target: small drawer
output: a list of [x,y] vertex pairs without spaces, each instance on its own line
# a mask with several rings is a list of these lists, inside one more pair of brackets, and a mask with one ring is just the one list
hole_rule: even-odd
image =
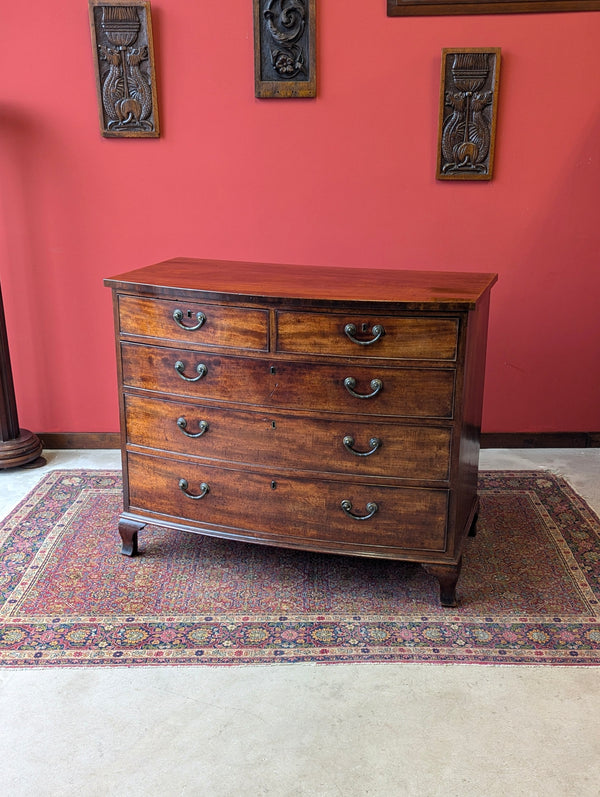
[[451,429],[386,423],[376,419],[369,420],[333,421],[314,416],[300,417],[255,411],[229,410],[209,405],[198,405],[125,394],[127,440],[129,444],[217,461],[299,471],[315,471],[356,475],[443,481],[449,479]]
[[455,370],[448,368],[390,368],[378,363],[369,366],[281,361],[213,354],[204,352],[122,342],[121,347],[123,386],[197,399],[277,408],[321,410],[334,413],[406,417],[451,419],[453,414]]
[[119,299],[120,334],[133,335],[198,344],[205,346],[226,347],[260,351],[268,351],[268,314],[266,310],[159,300],[122,295]]
[[274,472],[267,475],[250,471],[225,469],[202,463],[198,464],[128,453],[130,510],[150,511],[176,519],[184,518],[213,530],[282,544],[295,542],[302,547],[318,549],[333,544],[341,551],[345,549],[367,553],[414,551],[445,552],[448,508],[448,491],[440,489],[398,488],[377,484],[360,485],[324,479],[284,478]]
[[419,360],[456,360],[459,319],[421,316],[361,316],[357,314],[340,315],[281,311],[277,313],[277,350],[286,353],[307,353],[324,355]]

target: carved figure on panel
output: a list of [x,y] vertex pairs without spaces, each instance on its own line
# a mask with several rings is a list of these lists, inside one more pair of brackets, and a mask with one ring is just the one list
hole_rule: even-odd
[[93,39],[96,49],[96,61],[102,134],[109,136],[158,136],[158,118],[155,95],[151,31],[149,15],[149,3],[119,2],[109,4],[91,0],[90,7]]
[[440,126],[438,164],[438,179],[491,179],[492,173],[500,51],[496,49],[483,51],[466,50],[452,51],[444,50],[442,60],[442,84],[440,104]]
[[291,79],[305,72],[305,63],[303,47],[299,42],[304,32],[306,11],[304,3],[300,0],[269,0],[263,13],[266,23],[266,28],[271,38],[269,46],[273,68],[279,76],[285,79]]
[[445,121],[442,136],[442,151],[446,162],[442,168],[445,173],[463,170],[473,170],[483,173],[486,168],[485,162],[489,151],[491,120],[484,116],[484,109],[492,103],[492,91],[481,92],[489,74],[488,53],[454,53],[451,71],[457,92],[447,92],[444,104],[452,108],[452,113]]

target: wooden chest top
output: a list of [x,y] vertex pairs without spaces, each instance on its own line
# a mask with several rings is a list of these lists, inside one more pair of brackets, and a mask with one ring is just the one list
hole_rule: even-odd
[[204,259],[174,258],[156,264],[121,274],[106,280],[105,285],[118,290],[152,296],[182,296],[182,292],[189,291],[204,299],[216,301],[271,299],[275,302],[325,304],[335,301],[350,302],[385,303],[408,310],[464,311],[474,309],[498,279],[494,273],[422,271],[394,269],[347,268],[272,264]]

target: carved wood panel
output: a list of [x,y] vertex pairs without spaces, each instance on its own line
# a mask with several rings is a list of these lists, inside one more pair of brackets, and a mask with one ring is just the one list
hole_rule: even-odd
[[479,49],[469,48],[442,50],[437,175],[439,180],[488,180],[492,179],[495,142],[500,62],[500,48]]
[[89,0],[90,21],[98,97],[101,134],[106,137],[159,137],[159,128],[150,4],[146,0]]
[[387,0],[387,16],[454,15],[498,14],[511,13],[537,13],[588,11],[595,11],[600,10],[600,0],[461,0],[457,2],[453,0]]
[[316,33],[315,0],[253,0],[254,4],[255,95],[260,98],[316,97]]

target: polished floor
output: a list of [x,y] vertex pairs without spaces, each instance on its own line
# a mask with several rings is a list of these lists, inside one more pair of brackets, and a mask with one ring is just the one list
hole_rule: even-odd
[[[11,671],[0,669],[0,796],[5,797],[113,797],[261,797],[413,797],[496,797],[600,796],[600,668],[451,665],[300,665],[262,666]],[[600,514],[600,449],[484,450],[479,464],[485,469],[546,469],[562,474]],[[119,468],[118,451],[48,451],[44,469],[0,472],[0,518],[10,511],[49,468]]]

